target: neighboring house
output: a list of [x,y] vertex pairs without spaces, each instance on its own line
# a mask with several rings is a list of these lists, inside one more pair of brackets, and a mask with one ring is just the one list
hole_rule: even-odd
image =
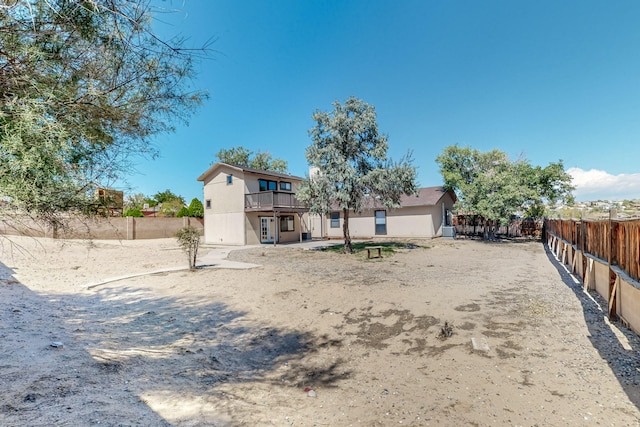
[[263,243],[276,243],[300,241],[310,237],[308,224],[305,220],[308,209],[296,200],[295,193],[303,178],[285,174],[236,166],[224,163],[216,163],[196,179],[204,183],[204,234],[205,242],[210,244],[247,245]]
[[[430,238],[443,236],[444,227],[453,226],[451,212],[456,199],[455,193],[439,186],[419,189],[418,195],[404,195],[401,199],[401,207],[392,209],[386,209],[380,204],[373,201],[365,202],[362,212],[356,215],[353,211],[349,211],[349,230],[351,238],[355,239],[386,238]],[[322,220],[317,216],[312,219],[312,237],[317,238],[342,238],[344,218],[342,210],[337,208]]]

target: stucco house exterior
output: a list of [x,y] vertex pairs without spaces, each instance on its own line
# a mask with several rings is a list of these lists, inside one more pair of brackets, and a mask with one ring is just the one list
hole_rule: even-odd
[[[451,217],[450,213],[456,200],[455,192],[445,190],[443,186],[421,188],[417,195],[404,195],[401,199],[401,207],[388,210],[373,200],[365,202],[365,206],[359,214],[349,212],[349,231],[352,239],[392,238],[431,238],[443,236],[443,231],[448,228],[452,229]],[[342,211],[336,207],[334,211],[323,217],[315,216],[311,218],[312,238],[342,238],[344,217]]]
[[204,183],[204,239],[206,243],[230,245],[248,245],[264,243],[276,243],[300,241],[304,238],[310,238],[308,223],[305,219],[308,209],[296,200],[295,193],[303,178],[285,174],[236,166],[224,163],[216,163],[196,179]]

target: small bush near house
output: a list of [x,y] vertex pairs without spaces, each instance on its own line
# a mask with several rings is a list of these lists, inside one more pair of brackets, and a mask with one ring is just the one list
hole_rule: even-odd
[[187,226],[182,228],[177,232],[176,236],[179,244],[183,250],[187,253],[189,266],[190,270],[196,270],[196,263],[197,253],[200,241],[200,231],[194,227],[190,226]]

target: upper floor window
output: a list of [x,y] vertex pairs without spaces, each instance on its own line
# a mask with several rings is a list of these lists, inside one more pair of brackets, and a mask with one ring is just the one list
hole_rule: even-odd
[[280,181],[280,190],[285,191],[291,191],[292,185],[291,187],[291,182]]
[[227,185],[228,185],[232,184],[233,180],[233,175],[229,174],[231,175],[227,175]]
[[210,209],[211,207],[211,201],[212,200],[208,199],[205,201],[205,205],[206,209]]
[[259,185],[259,191],[276,191],[277,189],[277,182],[275,181],[268,180],[262,179],[258,179]]

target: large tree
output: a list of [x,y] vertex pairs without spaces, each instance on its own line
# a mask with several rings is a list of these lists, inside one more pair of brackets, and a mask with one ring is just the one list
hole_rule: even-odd
[[484,152],[467,147],[455,146],[446,147],[436,160],[439,165],[446,188],[454,191],[457,195],[456,208],[460,213],[478,215],[484,220],[485,230],[485,237],[491,237],[493,228],[499,224],[506,224],[513,215],[518,213],[529,216],[538,217],[544,215],[544,206],[548,204],[553,205],[561,200],[569,203],[573,200],[571,178],[564,170],[562,162],[552,163],[545,167],[533,166],[525,159],[511,161],[505,153],[499,150]]
[[221,162],[237,166],[283,173],[287,173],[288,169],[288,165],[286,161],[278,158],[273,158],[271,154],[267,151],[263,152],[259,151],[256,153],[242,146],[239,146],[228,149],[220,149],[216,155],[217,159]]
[[360,213],[368,200],[369,205],[378,204],[388,209],[400,206],[400,199],[403,194],[413,194],[417,192],[416,171],[409,153],[397,163],[387,158],[388,146],[387,136],[379,133],[374,107],[352,96],[342,104],[337,101],[333,103],[334,109],[330,112],[316,111],[312,117],[316,124],[309,132],[313,143],[306,149],[306,157],[309,164],[317,169],[317,173],[308,177],[297,191],[297,197],[309,205],[312,213],[323,215],[329,213],[333,206],[337,206],[343,213],[344,250],[348,253],[353,252],[349,230],[349,216],[351,212]]
[[205,95],[190,88],[194,60],[208,51],[184,49],[181,39],[161,40],[151,30],[152,8],[148,0],[16,0],[3,4],[0,16],[0,167],[0,221],[19,212],[56,224],[61,214],[71,211],[87,213],[93,202],[93,189],[123,175],[129,168],[132,155],[156,155],[151,140],[155,134],[172,131],[176,119],[185,121]]

